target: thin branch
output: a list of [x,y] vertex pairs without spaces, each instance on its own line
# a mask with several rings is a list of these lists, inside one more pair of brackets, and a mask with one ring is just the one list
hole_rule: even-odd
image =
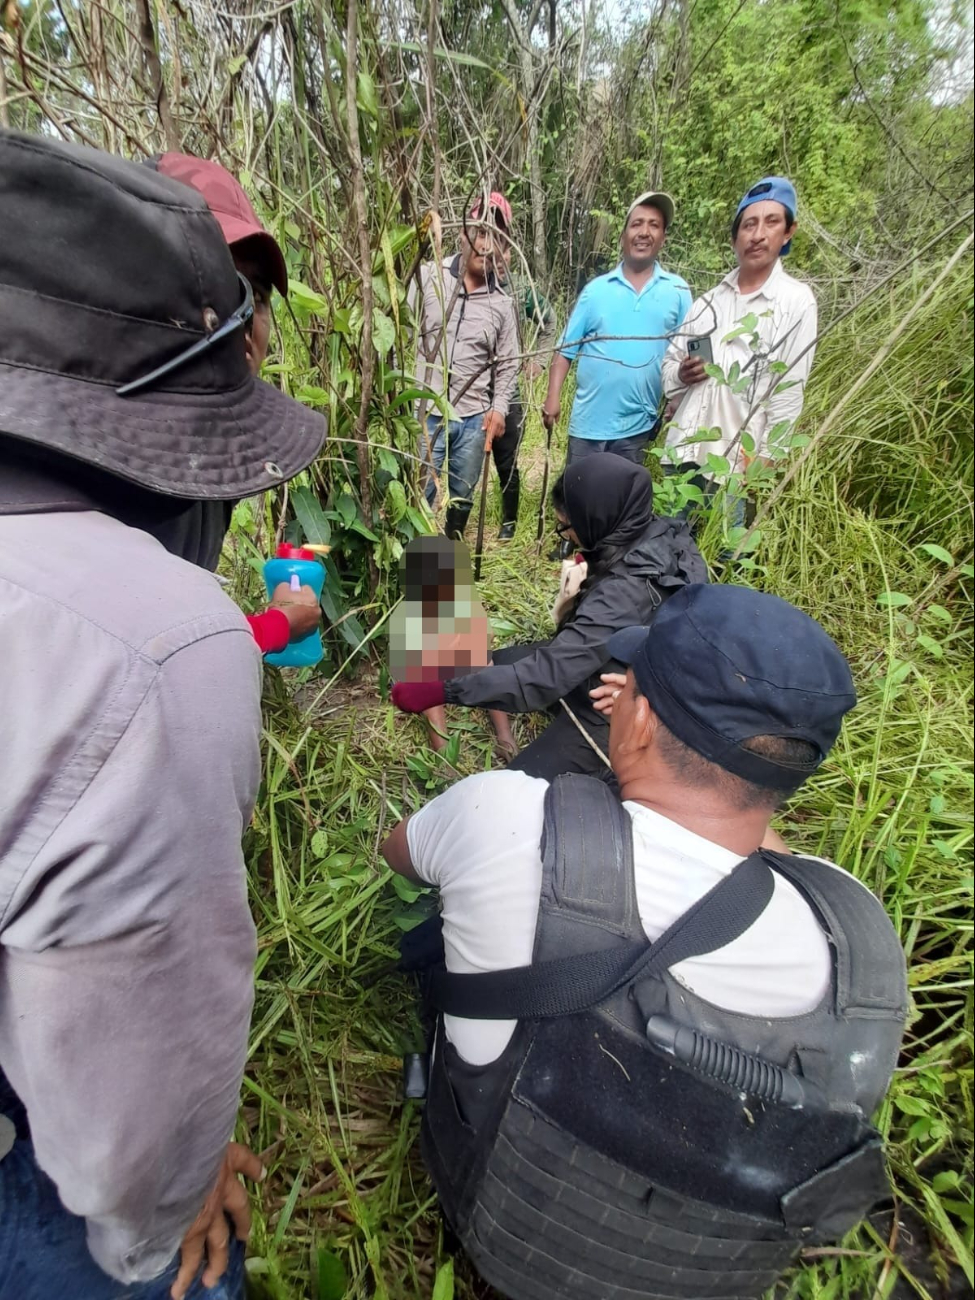
[[158,53],[153,22],[148,0],[136,0],[139,16],[139,32],[146,70],[153,85],[156,106],[167,149],[174,152],[179,150],[180,144],[179,136],[172,117],[161,64]]

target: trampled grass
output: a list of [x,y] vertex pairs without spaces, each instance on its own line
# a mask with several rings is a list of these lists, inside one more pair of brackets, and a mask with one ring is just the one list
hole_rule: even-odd
[[[894,1215],[880,1215],[834,1250],[813,1251],[775,1294],[800,1300],[961,1295],[972,1282],[972,965],[971,378],[943,342],[946,333],[971,356],[970,292],[959,282],[915,327],[859,395],[842,426],[810,452],[763,528],[746,579],[793,600],[824,622],[854,665],[860,700],[823,772],[784,810],[778,825],[793,846],[830,857],[854,872],[882,897],[902,936],[909,960],[912,1012],[901,1063],[878,1123],[888,1136],[898,1199]],[[260,939],[256,1006],[241,1128],[249,1142],[266,1150],[270,1176],[261,1189],[249,1271],[260,1291],[279,1300],[487,1296],[462,1258],[451,1255],[415,1145],[419,1112],[400,1098],[400,1057],[420,1042],[407,982],[388,972],[400,933],[425,901],[387,872],[376,852],[381,838],[397,819],[463,773],[492,763],[491,744],[480,715],[454,711],[450,727],[461,738],[454,766],[422,748],[419,727],[382,700],[374,668],[352,685],[344,678],[309,710],[325,677],[301,688],[268,673],[264,778],[257,815],[246,846]],[[534,412],[523,456],[528,484],[516,543],[486,556],[483,593],[504,640],[544,631],[555,584],[554,566],[538,555],[534,540],[543,440]],[[812,433],[882,342],[899,307],[894,294],[823,342],[803,426]]]

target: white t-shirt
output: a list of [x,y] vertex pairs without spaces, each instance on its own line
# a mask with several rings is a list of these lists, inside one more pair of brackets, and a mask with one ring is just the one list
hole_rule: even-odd
[[[407,829],[409,852],[418,877],[440,890],[447,969],[464,974],[531,964],[542,877],[540,847],[547,782],[514,770],[475,774],[454,785],[410,818]],[[782,1017],[801,1015],[817,1006],[829,986],[831,962],[827,938],[801,893],[777,873],[773,895],[763,913],[747,931],[725,947],[672,966],[671,974],[695,993],[718,1006],[747,1015]],[[635,887],[641,922],[648,939],[654,940],[742,860],[739,856],[637,803],[623,803],[633,822]],[[471,1020],[446,1016],[445,1032],[461,1056],[472,1065],[486,1064],[500,1056],[514,1031],[516,1021]]]

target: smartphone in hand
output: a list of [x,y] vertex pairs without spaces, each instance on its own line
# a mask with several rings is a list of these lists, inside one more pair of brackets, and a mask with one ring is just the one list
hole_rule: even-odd
[[699,359],[705,365],[713,364],[713,350],[710,336],[701,336],[688,339],[687,346],[688,356],[693,359]]

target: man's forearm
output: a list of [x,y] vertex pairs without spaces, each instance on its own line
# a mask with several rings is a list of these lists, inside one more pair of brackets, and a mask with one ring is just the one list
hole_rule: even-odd
[[549,381],[546,402],[559,403],[561,391],[572,364],[571,360],[560,353],[556,353],[553,357],[549,374]]

